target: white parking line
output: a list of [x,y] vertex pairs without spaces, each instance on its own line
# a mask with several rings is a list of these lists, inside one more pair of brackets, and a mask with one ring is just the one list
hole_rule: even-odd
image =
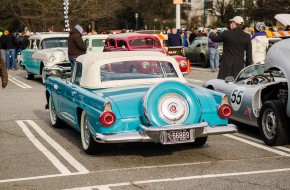
[[237,136],[248,139],[252,141],[254,141],[258,143],[264,144],[264,142],[263,141],[256,138],[251,137],[240,133],[238,133],[234,135]]
[[130,186],[131,184],[138,185],[143,184],[156,183],[169,182],[176,181],[189,180],[198,179],[217,178],[222,177],[241,176],[247,175],[262,174],[271,173],[286,172],[290,171],[290,168],[283,168],[283,169],[263,170],[254,171],[244,172],[231,173],[217,174],[200,175],[194,176],[190,176],[174,178],[169,178],[152,180],[148,180],[129,182],[120,183],[101,185],[91,186],[74,188],[70,189],[64,189],[67,190],[87,190],[92,189],[105,190],[111,190],[110,187]]
[[89,170],[88,170],[82,165],[74,158],[62,147],[55,141],[44,132],[34,121],[30,120],[24,120],[27,122],[37,131],[40,135],[41,136],[57,151],[58,151],[60,155],[70,163],[78,172],[85,173],[89,173]]
[[71,173],[56,157],[47,149],[40,143],[30,131],[26,125],[25,125],[23,121],[16,121],[18,124],[22,129],[30,141],[45,155],[58,170],[63,174],[69,174]]
[[275,148],[288,152],[290,152],[290,149],[282,146],[276,146]]
[[88,170],[75,159],[63,148],[56,142],[43,131],[34,121],[30,120],[19,120],[15,122],[17,122],[19,126],[20,126],[31,141],[56,167],[62,174],[69,174],[71,173],[56,157],[39,142],[29,130],[27,126],[26,126],[24,122],[26,121],[41,137],[45,140],[66,160],[74,167],[75,167],[78,172],[83,173],[89,173],[89,170]]
[[224,134],[224,136],[240,141],[245,143],[256,147],[270,152],[283,156],[285,156],[290,157],[290,154],[283,152],[267,146],[265,145],[259,144],[245,139],[238,137],[234,135],[226,134]]
[[8,77],[9,81],[10,81],[15,84],[22,88],[32,88],[32,87],[24,83],[13,77],[9,75],[9,79]]

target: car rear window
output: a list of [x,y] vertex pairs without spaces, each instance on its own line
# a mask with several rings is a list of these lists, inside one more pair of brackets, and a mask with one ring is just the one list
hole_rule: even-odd
[[135,60],[137,61],[132,61],[116,62],[108,64],[102,65],[100,70],[101,78],[102,81],[123,80],[147,79],[154,78],[173,78],[178,77],[178,76],[172,64],[172,63],[164,61],[148,60]]
[[129,43],[131,47],[148,47],[152,48],[152,46],[154,46],[161,47],[160,43],[157,39],[151,38],[137,38],[130,40]]

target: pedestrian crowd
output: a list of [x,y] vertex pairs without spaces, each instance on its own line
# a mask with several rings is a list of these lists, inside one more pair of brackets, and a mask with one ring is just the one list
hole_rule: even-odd
[[13,69],[11,70],[16,70],[19,68],[20,60],[20,54],[21,50],[26,49],[28,45],[28,39],[30,35],[31,35],[29,31],[23,32],[12,32],[6,29],[0,35],[0,43],[1,55],[6,65],[6,69],[8,70]]

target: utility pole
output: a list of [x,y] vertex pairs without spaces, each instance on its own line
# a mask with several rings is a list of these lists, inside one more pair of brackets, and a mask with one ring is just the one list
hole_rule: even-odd
[[176,6],[176,27],[177,29],[181,27],[180,24],[180,13],[181,15],[180,10],[180,4],[183,4],[183,0],[173,0],[173,4],[177,5]]

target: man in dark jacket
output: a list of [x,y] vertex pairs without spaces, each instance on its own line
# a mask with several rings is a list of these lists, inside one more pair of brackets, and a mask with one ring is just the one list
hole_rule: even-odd
[[[15,49],[17,48],[17,42],[16,38],[13,33],[12,33],[5,29],[4,34],[6,37],[6,56],[5,54],[6,62],[5,60],[7,69],[12,69],[13,66],[14,71],[15,70],[17,70],[16,62],[16,58],[15,53],[16,53]],[[11,60],[12,61],[12,67],[11,65]]]
[[87,48],[82,39],[83,28],[79,25],[77,25],[68,33],[70,34],[68,40],[68,55],[71,65],[71,72],[73,75],[73,72],[75,61],[77,57],[86,53]]
[[198,31],[198,28],[194,28],[194,29],[190,35],[189,36],[189,45],[196,39]]
[[176,28],[172,28],[172,33],[168,34],[168,45],[169,47],[178,46],[182,46],[182,39],[179,33],[177,33],[177,29]]
[[[227,30],[217,36],[213,35],[214,34],[209,35],[210,39],[215,42],[223,42],[223,52],[222,59],[220,65],[220,69],[218,75],[218,79],[224,79],[228,76],[236,77],[241,70],[246,66],[252,64],[252,51],[251,38],[249,34],[245,33],[242,29],[244,22],[243,17],[237,16],[231,19],[231,30]],[[246,50],[246,62],[244,62],[244,53]]]

